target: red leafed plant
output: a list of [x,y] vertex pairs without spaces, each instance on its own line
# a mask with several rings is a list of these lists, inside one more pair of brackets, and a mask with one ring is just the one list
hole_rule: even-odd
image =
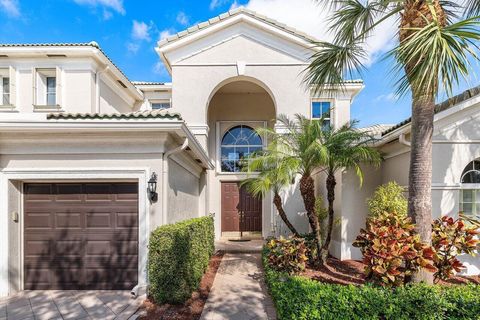
[[470,227],[465,224],[461,218],[456,220],[451,217],[445,216],[434,221],[432,225],[432,245],[435,249],[436,253],[434,261],[437,269],[434,275],[436,280],[446,280],[453,276],[455,272],[458,272],[465,267],[457,258],[458,255],[465,254],[475,255],[479,241],[475,238],[478,233],[477,227],[472,226]]
[[386,286],[398,286],[404,284],[406,279],[421,268],[424,268],[432,272],[436,272],[434,261],[435,251],[431,246],[421,243],[419,237],[415,232],[415,227],[410,218],[394,213],[385,213],[370,217],[367,222],[366,228],[361,230],[359,235],[353,244],[355,247],[359,247],[363,255],[363,262],[367,265],[365,270],[367,279],[375,283]]
[[306,262],[308,261],[307,252],[307,247],[303,238],[294,237],[286,238],[281,237],[277,239],[273,238],[266,244],[268,262],[269,266],[278,271],[285,272],[292,274],[296,274],[304,270],[306,266]]

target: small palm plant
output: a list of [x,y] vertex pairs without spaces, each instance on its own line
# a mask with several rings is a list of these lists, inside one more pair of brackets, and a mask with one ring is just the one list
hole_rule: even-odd
[[381,163],[382,157],[379,151],[372,147],[373,138],[368,131],[361,131],[356,128],[357,122],[353,121],[339,128],[325,127],[319,138],[320,142],[324,149],[327,156],[326,161],[322,166],[322,170],[327,174],[326,183],[328,207],[328,225],[326,237],[320,252],[320,264],[325,265],[328,253],[332,235],[334,220],[334,207],[336,179],[336,174],[344,170],[353,169],[360,180],[360,186],[363,182],[363,176],[362,165],[367,164],[378,166]]
[[289,187],[294,179],[296,173],[291,169],[296,166],[291,166],[288,159],[284,159],[281,153],[271,150],[271,144],[264,152],[252,154],[246,168],[250,173],[257,172],[255,176],[248,178],[241,182],[241,186],[245,186],[252,195],[257,197],[264,196],[271,191],[273,192],[273,202],[281,218],[290,231],[296,236],[298,236],[297,230],[289,220],[285,212],[281,195],[282,191]]
[[290,172],[295,175],[300,175],[299,189],[303,200],[309,223],[315,235],[317,247],[317,252],[320,252],[321,246],[320,224],[315,208],[316,201],[314,180],[312,176],[317,169],[326,161],[326,151],[320,142],[319,138],[323,129],[321,122],[308,119],[301,115],[296,115],[294,120],[290,120],[286,115],[279,115],[277,121],[282,128],[282,132],[278,134],[275,130],[268,128],[258,128],[259,133],[265,135],[270,143],[267,151],[264,156],[274,159],[281,159],[283,170]]
[[[365,43],[373,32],[396,18],[398,25],[397,33],[391,35],[399,40],[388,56],[394,60],[394,69],[400,76],[396,86],[398,96],[408,92],[412,93],[411,151],[409,175],[409,214],[415,223],[422,242],[431,243],[431,214],[432,139],[435,102],[440,87],[450,94],[454,85],[471,73],[470,58],[478,59],[478,42],[480,38],[479,22],[480,0],[449,1],[431,0],[314,0],[321,4],[334,7],[335,11],[331,18],[331,30],[334,34],[334,41],[315,43],[317,50],[307,71],[306,82],[320,92],[328,92],[331,88],[341,87],[345,78],[352,77],[365,68],[362,63],[367,56]],[[432,282],[434,278],[427,272],[420,272],[413,280]]]

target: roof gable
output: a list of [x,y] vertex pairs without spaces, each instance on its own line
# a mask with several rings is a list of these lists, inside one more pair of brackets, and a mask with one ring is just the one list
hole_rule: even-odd
[[287,26],[277,21],[273,20],[249,10],[243,8],[240,8],[230,11],[208,21],[200,23],[184,31],[160,41],[156,49],[166,66],[170,71],[172,65],[188,57],[241,35],[248,37],[279,51],[283,51],[305,62],[310,57],[314,50],[312,43],[317,40],[301,32]]

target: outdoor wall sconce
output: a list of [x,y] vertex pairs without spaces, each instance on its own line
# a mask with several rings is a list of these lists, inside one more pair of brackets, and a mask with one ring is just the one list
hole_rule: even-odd
[[148,181],[148,195],[151,202],[156,202],[158,199],[158,193],[156,192],[157,186],[157,175],[154,171]]

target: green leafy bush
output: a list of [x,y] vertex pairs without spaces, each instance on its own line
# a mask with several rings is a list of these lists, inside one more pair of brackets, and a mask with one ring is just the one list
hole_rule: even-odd
[[287,239],[281,237],[277,239],[274,238],[268,241],[266,245],[268,252],[267,259],[270,266],[276,270],[286,272],[290,274],[294,274],[304,270],[308,259],[307,255],[307,247],[303,238],[292,237]]
[[288,274],[276,271],[269,267],[267,260],[268,248],[264,252],[264,263],[266,282],[276,307],[279,320],[355,320],[366,319],[405,320],[416,319],[420,320],[453,319],[480,319],[480,287],[474,285],[445,287],[420,284],[409,285],[396,288],[378,287],[369,285],[357,286],[348,286],[322,283],[299,276],[289,276]]
[[437,271],[433,264],[435,252],[431,247],[422,243],[415,231],[415,227],[410,218],[393,213],[384,212],[378,215],[370,217],[367,221],[366,228],[361,230],[353,245],[361,250],[366,267],[365,271],[368,279],[378,284],[393,286],[404,285],[405,279],[421,268],[424,268],[431,272]]
[[208,265],[210,257],[214,254],[214,226],[212,217],[203,217],[188,220],[174,224],[162,226],[153,231],[150,237],[149,246],[148,274],[150,283],[149,288],[149,295],[158,303],[183,303],[190,297],[193,291],[197,289],[200,281]]
[[367,202],[371,216],[377,216],[385,212],[395,213],[402,216],[406,216],[407,212],[408,202],[404,195],[404,188],[400,186],[395,182],[389,182],[389,183],[379,186],[375,191],[372,198],[368,199]]
[[478,233],[476,226],[472,227],[469,227],[460,219],[455,220],[451,217],[445,216],[436,220],[435,220],[432,226],[432,245],[436,252],[435,259],[434,259],[437,270],[434,275],[436,279],[447,279],[453,276],[455,272],[459,272],[465,267],[457,258],[458,255],[465,254],[475,255],[479,241],[475,238]]

